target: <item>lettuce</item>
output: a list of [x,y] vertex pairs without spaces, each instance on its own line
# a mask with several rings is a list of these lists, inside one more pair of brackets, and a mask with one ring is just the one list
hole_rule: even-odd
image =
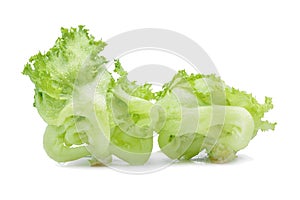
[[153,141],[152,137],[153,127],[152,116],[158,117],[153,105],[149,100],[155,96],[151,91],[151,86],[147,84],[140,86],[133,82],[129,82],[126,73],[117,60],[115,70],[120,76],[119,80],[114,80],[111,73],[107,71],[105,67],[106,59],[99,54],[106,44],[100,40],[96,41],[82,25],[77,28],[61,29],[62,36],[58,38],[53,47],[47,52],[32,56],[24,67],[23,74],[28,75],[35,86],[34,104],[40,115],[48,125],[44,135],[44,149],[51,158],[59,162],[65,162],[74,160],[91,155],[93,162],[109,163],[113,154],[117,156],[131,164],[142,164],[146,162],[151,154]]
[[124,71],[119,61],[115,61],[115,70],[121,77],[116,82],[112,90],[112,94],[110,98],[109,110],[111,110],[111,142],[110,149],[112,153],[130,164],[136,165],[145,163],[149,158],[151,154],[153,145],[153,134],[154,128],[159,118],[159,114],[156,106],[149,101],[154,98],[154,94],[151,90],[151,85],[147,84],[142,85],[138,85],[134,82],[130,82],[127,78],[127,72]]
[[266,96],[264,104],[260,104],[252,95],[228,86],[218,77],[214,75],[193,74],[189,75],[184,71],[179,71],[170,82],[164,85],[162,90],[156,94],[157,104],[161,106],[165,113],[164,123],[160,128],[156,130],[159,134],[158,142],[160,147],[165,154],[173,159],[189,159],[195,156],[205,149],[208,154],[208,157],[211,161],[220,163],[229,161],[235,158],[238,151],[246,147],[252,138],[256,136],[258,130],[266,131],[270,129],[274,130],[275,124],[262,120],[266,112],[273,108],[272,99]]
[[106,44],[101,40],[96,40],[82,25],[77,28],[61,29],[61,36],[56,41],[53,47],[44,53],[40,52],[30,58],[22,73],[28,76],[35,85],[34,94],[34,106],[42,118],[47,124],[43,141],[44,148],[49,157],[58,162],[66,162],[75,160],[85,157],[90,157],[91,165],[106,164],[112,162],[112,155],[117,157],[132,165],[141,165],[147,162],[152,152],[154,131],[159,134],[158,142],[162,152],[172,159],[190,159],[197,155],[205,150],[210,161],[220,163],[227,162],[235,158],[238,151],[246,147],[259,131],[273,130],[276,124],[263,120],[264,114],[273,108],[272,99],[266,96],[264,104],[260,104],[252,95],[228,86],[218,77],[214,75],[188,74],[184,71],[179,71],[170,82],[165,84],[160,92],[153,93],[151,84],[138,85],[135,81],[128,81],[127,74],[118,59],[115,63],[115,68],[113,72],[109,72],[106,68],[106,59],[100,54]]

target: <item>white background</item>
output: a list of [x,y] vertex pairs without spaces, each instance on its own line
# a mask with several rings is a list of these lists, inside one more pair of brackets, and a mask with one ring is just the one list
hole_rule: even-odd
[[[297,1],[286,0],[278,1],[255,0],[249,1],[234,0],[220,1],[154,1],[61,1],[31,1],[11,1],[0,2],[0,46],[1,68],[0,78],[1,96],[0,101],[1,133],[0,199],[129,199],[274,199],[300,199],[299,182],[300,178],[299,151],[300,134],[299,129],[299,88],[300,84],[298,70],[300,66],[300,7]],[[83,23],[98,38],[108,39],[117,34],[134,29],[151,27],[169,29],[182,33],[200,44],[213,60],[223,78],[228,84],[251,92],[261,100],[265,96],[273,97],[275,109],[268,113],[267,118],[279,122],[274,132],[259,133],[246,149],[240,152],[240,157],[232,163],[223,165],[204,164],[199,163],[174,165],[155,173],[143,175],[131,175],[117,172],[108,168],[72,167],[61,167],[47,157],[42,148],[42,137],[46,124],[42,121],[33,107],[33,86],[27,77],[20,74],[29,57],[40,50],[44,51],[51,47],[60,33],[60,27],[76,26]]]

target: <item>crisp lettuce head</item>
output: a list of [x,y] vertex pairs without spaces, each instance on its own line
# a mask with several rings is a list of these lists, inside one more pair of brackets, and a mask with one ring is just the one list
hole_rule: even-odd
[[154,122],[152,118],[157,121],[159,116],[155,110],[155,105],[149,101],[154,98],[150,84],[139,85],[127,79],[127,74],[122,67],[119,61],[115,62],[115,73],[120,76],[116,81],[105,67],[106,59],[99,54],[106,44],[100,40],[95,40],[82,25],[77,28],[61,29],[62,34],[48,52],[32,56],[24,67],[23,74],[28,75],[35,86],[34,105],[43,119],[48,124],[44,136],[44,147],[48,155],[53,159],[60,162],[75,160],[85,156],[92,156],[93,163],[97,162],[106,163],[110,162],[113,154],[131,164],[144,164],[150,156],[153,144],[153,132]]
[[91,154],[100,159],[107,159],[110,155],[108,150],[110,134],[109,129],[109,114],[107,113],[106,94],[112,83],[112,77],[103,66],[106,62],[104,57],[99,56],[99,52],[103,49],[106,44],[102,40],[97,40],[92,36],[88,34],[88,30],[81,26],[77,28],[65,29],[61,28],[61,36],[56,41],[53,47],[45,53],[40,52],[30,58],[28,63],[24,67],[23,74],[29,76],[31,80],[35,85],[34,105],[43,119],[48,125],[44,138],[44,147],[49,156],[55,160],[60,162],[73,160]]
[[159,134],[158,141],[161,150],[169,157],[173,159],[190,159],[206,149],[209,159],[214,162],[226,162],[235,158],[238,151],[245,148],[258,131],[274,130],[275,124],[264,120],[264,114],[273,108],[272,99],[266,96],[264,103],[260,103],[250,94],[226,85],[217,75],[187,74],[184,70],[178,72],[169,83],[165,84],[160,92],[154,93],[151,84],[140,85],[133,81],[128,80],[127,73],[123,68],[119,60],[115,60],[115,68],[113,72],[109,72],[106,68],[106,59],[100,55],[106,44],[101,40],[96,40],[82,25],[75,28],[61,30],[61,35],[56,41],[53,47],[44,53],[40,52],[30,58],[23,71],[23,75],[28,75],[35,86],[34,105],[43,119],[47,124],[43,142],[45,151],[54,160],[61,162],[76,160],[87,156],[92,158],[91,164],[109,163],[114,155],[128,163],[134,165],[146,163],[151,154],[153,146],[153,135],[155,131]]
[[234,88],[227,85],[216,75],[188,74],[184,71],[179,71],[170,82],[164,85],[163,90],[156,94],[157,104],[161,106],[166,114],[165,120],[163,126],[158,129],[159,137],[158,142],[163,152],[172,159],[178,159],[182,158],[189,159],[196,155],[203,150],[207,151],[210,160],[216,162],[226,162],[235,158],[236,152],[246,147],[252,138],[257,134],[258,130],[273,130],[276,124],[263,120],[265,113],[274,107],[270,98],[266,96],[264,104],[260,104],[252,95]]

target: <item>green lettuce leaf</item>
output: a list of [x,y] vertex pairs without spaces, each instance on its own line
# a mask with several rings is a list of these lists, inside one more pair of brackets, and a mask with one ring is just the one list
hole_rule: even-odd
[[181,159],[179,158],[189,159],[195,156],[201,151],[206,150],[208,154],[209,159],[214,162],[227,162],[235,158],[238,151],[246,147],[252,138],[257,134],[258,130],[266,131],[275,127],[275,123],[271,123],[263,120],[264,114],[268,111],[273,108],[271,98],[266,97],[264,104],[260,104],[252,95],[228,86],[218,77],[214,75],[193,74],[189,75],[184,71],[179,71],[170,82],[164,85],[163,90],[156,94],[157,105],[161,106],[165,113],[164,124],[157,129],[159,136],[158,140],[160,147],[165,154],[173,159]]
[[[45,132],[44,143],[45,150],[52,159],[61,162],[73,160],[91,154],[98,159],[103,160],[110,157],[109,146],[110,135],[109,120],[109,115],[107,111],[106,98],[106,94],[113,81],[111,76],[104,67],[106,61],[104,57],[99,56],[99,52],[103,49],[106,44],[100,40],[98,41],[94,39],[82,25],[77,28],[65,29],[61,29],[61,36],[56,41],[53,47],[45,53],[40,52],[30,58],[28,63],[24,67],[23,74],[29,76],[31,80],[35,85],[35,97],[34,105],[43,119],[49,125]],[[68,130],[72,130],[73,134],[84,136],[82,142],[71,140],[68,139]],[[70,124],[66,122],[70,119],[81,119],[80,121],[76,120]]]
[[139,85],[134,82],[130,82],[127,78],[127,74],[122,67],[118,59],[115,63],[115,72],[120,75],[112,90],[112,94],[109,99],[110,102],[109,107],[112,112],[111,113],[111,152],[118,157],[133,165],[144,164],[149,158],[151,154],[153,145],[153,131],[155,125],[159,119],[159,115],[155,105],[148,100],[154,99],[154,94],[151,90],[151,85],[149,84]]

